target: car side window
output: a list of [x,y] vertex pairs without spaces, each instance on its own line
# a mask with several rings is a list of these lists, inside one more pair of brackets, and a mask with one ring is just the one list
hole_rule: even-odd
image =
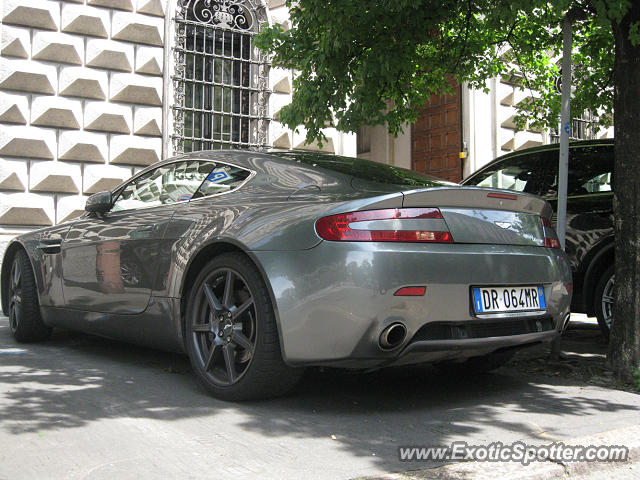
[[201,161],[177,162],[175,169],[167,174],[164,180],[164,193],[166,197],[163,199],[163,203],[170,203],[190,200],[194,195],[205,179],[207,178],[214,167],[212,162]]
[[[588,146],[584,147],[578,147],[570,149],[568,180],[568,195],[573,196],[590,195],[605,192],[609,192],[613,190],[613,169],[614,157],[613,148],[609,146]],[[556,165],[554,172],[554,177],[552,187],[552,192],[553,196],[557,196],[557,173],[558,169]],[[557,157],[553,160],[557,163]]]
[[612,183],[613,177],[614,152],[612,147],[600,147],[592,147],[576,148],[574,153],[570,158],[569,178],[575,179],[569,183],[569,195],[586,195],[612,191],[613,187]]
[[582,186],[586,191],[590,193],[594,193],[607,192],[612,191],[612,182],[611,173],[607,172],[596,176],[590,179]]
[[190,200],[202,183],[209,175],[214,166],[211,162],[195,161],[190,161],[170,163],[156,168],[135,179],[125,186],[118,196],[111,210],[113,212],[169,204],[177,202]]
[[200,186],[199,190],[193,195],[193,199],[217,194],[229,192],[239,187],[249,176],[251,172],[242,168],[237,167],[225,164],[216,164],[210,161],[209,165],[213,167]]

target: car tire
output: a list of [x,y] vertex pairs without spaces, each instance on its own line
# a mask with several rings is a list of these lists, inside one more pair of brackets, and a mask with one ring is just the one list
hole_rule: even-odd
[[608,340],[610,332],[611,325],[613,321],[613,289],[615,281],[615,277],[614,266],[612,265],[606,269],[597,284],[594,293],[594,303],[593,307],[595,312],[602,335]]
[[41,317],[35,277],[27,253],[21,249],[16,251],[11,261],[11,266],[8,281],[8,313],[10,330],[15,339],[20,342],[33,342],[47,339],[51,334],[52,329],[44,324]]
[[226,253],[214,258],[200,271],[188,295],[187,313],[185,320],[185,345],[193,368],[199,381],[207,390],[220,399],[237,401],[279,396],[287,393],[296,385],[303,373],[303,369],[287,367],[282,358],[274,310],[265,284],[258,270],[246,256],[240,253]]
[[465,375],[475,375],[489,372],[502,366],[508,362],[515,354],[515,350],[504,350],[494,352],[490,354],[470,358],[462,362],[442,362],[434,365],[437,370],[443,374],[449,374],[457,376]]

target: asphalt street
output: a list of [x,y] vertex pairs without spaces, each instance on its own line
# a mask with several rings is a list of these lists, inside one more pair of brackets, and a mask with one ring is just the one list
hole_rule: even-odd
[[236,404],[215,400],[198,387],[185,356],[151,350],[77,333],[56,331],[51,340],[38,344],[17,344],[10,335],[7,319],[0,316],[0,478],[131,479],[159,478],[346,479],[395,471],[423,469],[437,464],[399,462],[397,447],[443,445],[460,440],[484,446],[494,441],[544,443],[599,433],[640,423],[640,395],[583,384],[559,377],[535,382],[507,369],[471,378],[441,376],[428,368],[391,369],[366,375],[310,370],[292,396],[275,400]]

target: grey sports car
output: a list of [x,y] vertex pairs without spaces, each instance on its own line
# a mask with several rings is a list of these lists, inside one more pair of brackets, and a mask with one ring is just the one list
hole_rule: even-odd
[[203,151],[173,158],[148,167],[113,191],[89,196],[83,217],[18,237],[6,248],[1,273],[2,307],[18,342],[47,339],[52,327],[63,327],[160,348],[186,352],[201,383],[219,398],[237,400],[278,395],[291,389],[306,366],[330,366],[359,369],[431,362],[445,369],[488,370],[506,361],[517,348],[556,338],[568,316],[572,288],[570,268],[550,223],[551,208],[544,200],[528,194],[454,185],[406,170],[359,159],[295,151]]

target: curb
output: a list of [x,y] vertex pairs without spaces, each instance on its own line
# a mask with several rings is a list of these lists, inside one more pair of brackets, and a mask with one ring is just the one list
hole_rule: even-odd
[[385,474],[376,476],[362,477],[356,480],[483,480],[489,478],[493,480],[541,480],[564,479],[568,477],[587,474],[594,471],[619,467],[640,461],[640,424],[624,428],[608,431],[593,435],[563,440],[558,440],[553,443],[562,443],[567,446],[573,445],[580,446],[626,446],[629,450],[628,462],[562,462],[542,461],[534,462],[526,466],[512,462],[463,462],[427,469]]

